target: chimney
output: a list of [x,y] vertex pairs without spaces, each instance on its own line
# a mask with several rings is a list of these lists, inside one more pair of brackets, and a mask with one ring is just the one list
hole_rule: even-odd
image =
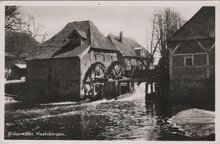
[[123,38],[123,31],[121,31],[119,37],[119,41],[122,42]]

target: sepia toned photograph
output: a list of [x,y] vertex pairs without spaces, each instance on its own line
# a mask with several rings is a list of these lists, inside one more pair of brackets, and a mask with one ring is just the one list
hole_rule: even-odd
[[215,40],[216,6],[205,5],[185,6],[119,6],[99,5],[85,6],[74,5],[66,6],[53,6],[5,5],[4,36],[4,100],[4,140],[133,140],[156,141],[216,141],[215,116]]

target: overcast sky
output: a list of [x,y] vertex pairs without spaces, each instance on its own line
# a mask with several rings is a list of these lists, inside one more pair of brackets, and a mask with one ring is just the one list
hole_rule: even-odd
[[[152,18],[154,10],[162,10],[164,7],[148,7],[116,6],[118,7],[96,6],[64,6],[60,7],[58,6],[54,7],[42,6],[34,7],[36,6],[25,6],[21,7],[22,11],[26,13],[30,14],[34,16],[38,22],[44,25],[46,31],[49,35],[48,38],[52,37],[52,36],[60,31],[67,23],[75,21],[91,20],[106,37],[110,33],[118,35],[120,31],[123,31],[125,37],[126,36],[132,38],[138,42],[143,46],[146,47],[146,35],[151,32],[152,28],[151,23],[152,25]],[[187,20],[193,16],[201,7],[196,6],[194,7],[170,7],[179,12],[183,19]]]

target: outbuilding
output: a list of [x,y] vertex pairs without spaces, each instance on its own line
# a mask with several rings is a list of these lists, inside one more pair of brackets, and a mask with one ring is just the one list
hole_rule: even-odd
[[7,79],[8,80],[25,80],[26,72],[26,64],[14,64],[14,66],[13,66],[11,71]]
[[170,87],[170,96],[174,95],[179,96],[184,95],[186,96],[182,98],[191,97],[191,100],[195,100],[199,99],[202,101],[212,101],[214,106],[213,98],[214,100],[215,87],[214,82],[215,84],[215,7],[203,7],[188,21],[180,28],[168,42],[169,51],[170,65],[170,78],[171,82]]

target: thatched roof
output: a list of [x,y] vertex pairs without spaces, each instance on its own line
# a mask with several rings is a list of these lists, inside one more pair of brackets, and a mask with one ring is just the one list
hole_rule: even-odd
[[139,48],[143,49],[143,52],[146,58],[147,57],[149,56],[149,52],[142,46],[134,40],[130,38],[124,37],[123,36],[122,41],[120,41],[119,36],[116,36],[112,34],[109,34],[107,37],[113,44],[121,53],[123,56],[130,57],[140,57],[140,55],[139,55],[135,52],[135,48]]
[[187,40],[204,39],[215,38],[215,7],[211,6],[207,7],[203,7],[187,22],[173,35],[169,41],[178,41]]
[[[34,55],[27,60],[36,59],[56,58],[58,57],[77,56],[79,56],[81,51],[82,53],[84,48],[84,50],[88,47],[89,47],[93,49],[109,51],[118,51],[112,44],[97,28],[91,21],[76,21],[78,22],[73,22],[69,23],[58,33],[44,43],[42,45]],[[68,48],[69,51],[63,50],[63,54],[58,52],[62,52],[61,48],[62,49],[66,49],[65,47],[65,43],[66,39],[74,29],[81,35],[81,37],[86,39],[86,41],[83,45],[73,48]],[[56,55],[59,53],[60,55],[61,56]]]

